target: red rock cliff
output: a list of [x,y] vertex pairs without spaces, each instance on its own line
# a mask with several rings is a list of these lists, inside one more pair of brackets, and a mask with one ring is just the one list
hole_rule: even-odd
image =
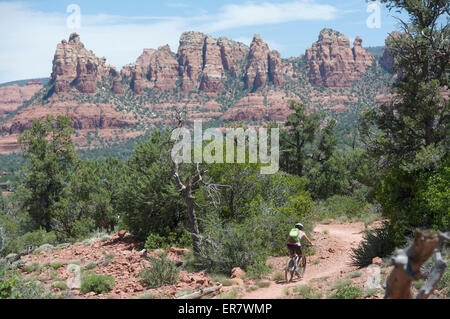
[[[54,89],[55,93],[68,92],[73,84],[79,92],[85,93],[95,93],[97,89],[96,83],[101,80],[102,76],[110,77],[114,74],[119,74],[114,70],[105,64],[106,59],[96,57],[94,53],[86,49],[80,39],[78,34],[74,33],[69,36],[69,41],[63,40],[57,47],[53,61],[53,67],[51,79],[54,83]],[[117,84],[115,86],[117,91],[119,90]]]
[[312,44],[312,48],[307,48],[305,57],[308,62],[309,70],[308,74],[310,82],[315,86],[338,87],[348,87],[365,72],[366,68],[371,65],[374,58],[370,53],[366,52],[361,45],[362,39],[356,36],[353,49],[350,48],[350,43],[348,38],[339,32],[329,29],[323,29],[320,33],[318,41]]

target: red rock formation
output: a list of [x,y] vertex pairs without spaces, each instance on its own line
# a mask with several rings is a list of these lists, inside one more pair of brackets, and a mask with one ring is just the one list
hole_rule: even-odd
[[[270,52],[268,57],[269,61],[269,67],[268,71],[270,80],[272,81],[274,85],[278,86],[282,86],[286,81],[283,77],[284,72],[285,74],[285,69],[282,63],[281,57],[278,51],[274,50]],[[291,67],[293,66],[289,64],[290,68]]]
[[113,92],[117,95],[122,95],[124,94],[123,89],[121,83],[121,78],[120,73],[117,72],[115,68],[111,67],[110,71],[110,75],[113,79],[113,84],[112,88]]
[[209,93],[217,93],[223,91],[223,85],[222,80],[224,76],[224,68],[222,62],[221,49],[216,39],[206,36],[204,41],[203,54],[203,69],[202,67],[203,74],[200,85],[199,90]]
[[372,64],[373,56],[365,51],[361,45],[362,39],[357,37],[354,42],[354,46],[353,51],[350,47],[348,38],[339,32],[329,29],[323,29],[320,33],[318,41],[312,44],[312,48],[307,48],[305,57],[309,64],[309,71],[308,75],[311,83],[316,86],[337,87],[348,87],[365,72],[366,68]]
[[150,49],[144,49],[143,53],[137,60],[135,65],[123,67],[121,74],[126,76],[130,76],[132,80],[132,89],[137,94],[142,94],[144,88],[154,88],[160,90],[170,90],[176,88],[176,83],[178,79],[178,64],[175,53],[171,51],[169,45],[158,47],[158,50]]
[[358,36],[357,36],[354,41],[353,46],[354,46],[352,50],[355,63],[355,65],[356,73],[361,74],[365,73],[366,68],[371,66],[374,59],[373,55],[366,51],[362,46],[362,39]]
[[270,51],[268,45],[262,41],[260,36],[256,35],[250,49],[241,43],[224,38],[215,39],[202,33],[193,31],[183,33],[180,38],[180,44],[176,56],[167,45],[156,50],[152,49],[145,49],[142,55],[137,59],[136,64],[124,67],[121,71],[121,75],[130,77],[133,91],[137,94],[143,94],[145,88],[154,88],[162,90],[170,90],[176,88],[178,78],[181,84],[180,88],[185,93],[194,90],[199,90],[212,95],[217,95],[222,91],[226,72],[235,77],[244,74],[247,88],[254,90],[264,86],[268,80],[279,86],[285,84],[284,75],[292,77],[292,64],[283,64],[280,55],[277,51]]
[[220,47],[221,57],[223,66],[225,70],[229,71],[232,76],[237,76],[242,73],[243,70],[242,63],[248,52],[248,47],[240,42],[232,41],[226,38],[220,37],[217,42]]
[[251,43],[247,61],[245,77],[245,88],[254,91],[264,86],[268,80],[272,81],[275,85],[279,86],[285,83],[283,76],[285,70],[279,53],[275,50],[271,51],[266,43],[262,41],[261,35],[255,34],[252,43]]
[[203,50],[206,36],[204,34],[197,32],[184,32],[180,38],[178,53],[179,72],[182,78],[182,82],[181,87],[184,92],[188,92],[194,88],[198,88],[199,76],[202,71],[203,65]]
[[391,41],[407,36],[405,34],[398,31],[394,31],[386,38],[385,43],[385,48],[382,56],[380,59],[380,63],[384,68],[390,72],[392,72],[395,63],[394,59],[391,54],[391,45],[392,47]]
[[31,80],[24,86],[20,86],[16,84],[2,87],[0,87],[0,119],[4,117],[15,110],[42,88],[42,83],[38,80]]
[[265,85],[268,75],[269,63],[268,58],[270,51],[268,46],[262,39],[259,34],[255,34],[252,42],[250,46],[250,50],[248,55],[246,68],[245,79],[245,88],[248,89],[255,90]]
[[96,105],[90,104],[78,104],[75,102],[55,102],[49,107],[45,107],[41,105],[33,105],[22,110],[13,118],[0,127],[0,132],[11,134],[16,134],[31,128],[34,120],[41,119],[45,119],[47,114],[60,115],[66,115],[72,120],[72,127],[79,130],[83,129],[110,128],[121,128],[132,125],[136,123],[132,116],[115,111],[112,105],[106,104],[100,104]]
[[50,79],[54,82],[54,89],[55,93],[68,92],[73,84],[81,93],[95,93],[97,88],[96,83],[101,80],[102,76],[109,76],[111,67],[105,65],[106,59],[96,57],[94,53],[85,49],[84,44],[81,42],[78,34],[74,33],[69,36],[69,41],[63,40],[57,47],[53,61],[53,71]]

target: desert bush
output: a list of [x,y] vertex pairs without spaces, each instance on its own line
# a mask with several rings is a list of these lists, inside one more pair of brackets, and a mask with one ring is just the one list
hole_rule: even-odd
[[264,264],[267,258],[267,243],[269,239],[269,235],[259,223],[255,223],[253,219],[249,219],[244,223],[239,224],[235,223],[230,223],[222,224],[219,219],[212,223],[209,228],[207,234],[213,243],[204,241],[199,253],[195,260],[197,268],[204,269],[213,273],[230,273],[234,267],[239,267],[247,271],[251,265]]
[[366,230],[364,234],[364,238],[357,248],[352,249],[352,256],[351,254],[352,261],[352,265],[361,268],[365,267],[371,264],[374,257],[385,257],[391,254],[396,248],[394,240],[394,234],[395,232],[392,226],[389,222],[384,222],[382,226],[373,230]]
[[163,236],[157,233],[150,233],[147,238],[145,244],[144,248],[147,250],[162,249],[169,248],[173,246],[178,247],[191,247],[192,243],[192,239],[190,234],[185,230],[176,231],[172,231],[168,228],[165,229],[167,230],[162,233],[166,234]]
[[246,276],[251,279],[258,279],[262,278],[267,275],[271,272],[272,268],[264,262],[260,262],[249,265],[248,268],[247,266]]
[[110,276],[100,275],[94,274],[96,275],[92,275],[88,276],[82,280],[81,288],[81,292],[84,294],[90,292],[94,292],[99,294],[108,292],[112,290],[114,286],[115,282],[114,278]]
[[6,264],[0,264],[0,299],[45,299],[52,298],[51,294],[45,290],[44,286],[36,280],[30,279],[26,279],[22,277],[19,271],[14,269],[10,269]]
[[314,292],[313,288],[309,286],[304,285],[300,285],[293,288],[293,290],[294,294],[298,294],[296,295],[301,299],[320,299],[322,295],[323,294],[319,291],[320,292]]
[[63,291],[67,289],[67,286],[65,282],[63,281],[57,281],[53,283],[52,282],[52,286],[51,284],[52,289],[57,289],[61,291]]
[[380,216],[378,209],[375,205],[369,203],[354,196],[350,196],[334,195],[326,200],[317,202],[314,212],[314,216],[316,220],[321,220],[329,218],[334,218],[345,217],[349,219],[358,220],[363,219],[367,219],[368,216],[373,215]]
[[23,235],[11,240],[6,246],[2,254],[14,253],[18,253],[23,251],[30,247],[36,248],[44,244],[51,244],[53,245],[57,243],[56,235],[52,232],[48,232],[42,229],[26,233]]
[[351,285],[351,281],[346,281],[344,282],[340,282],[335,285],[335,289],[336,291],[328,296],[331,299],[354,299],[361,298],[363,295],[363,291],[359,287]]
[[139,276],[141,278],[141,282],[146,286],[150,288],[158,288],[164,285],[169,284],[174,284],[178,280],[179,270],[173,261],[167,258],[167,253],[161,253],[156,257],[150,256],[148,260],[149,260],[152,267],[148,268],[144,265],[143,269],[140,271]]
[[450,269],[448,266],[447,268],[440,280],[436,287],[437,291],[446,288],[445,293],[448,298],[450,295]]
[[63,264],[59,262],[58,262],[51,264],[51,267],[55,270],[56,270],[63,266]]
[[282,272],[278,271],[277,272],[273,274],[272,279],[272,280],[277,281],[278,281],[284,280],[284,274]]

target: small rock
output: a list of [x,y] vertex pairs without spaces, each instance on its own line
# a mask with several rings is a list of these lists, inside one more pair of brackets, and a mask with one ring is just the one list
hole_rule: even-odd
[[44,244],[42,245],[35,250],[38,252],[51,252],[56,248],[53,245],[49,244]]
[[328,252],[333,253],[335,253],[335,250],[333,248],[329,248],[328,251]]
[[14,259],[12,258],[16,257],[17,254],[13,253],[8,254],[5,258],[8,259]]
[[182,248],[171,247],[169,250],[171,252],[177,255],[184,255],[187,251],[188,253],[188,249]]
[[205,280],[206,279],[199,279],[195,281],[197,282],[195,283],[202,285],[204,284]]
[[377,265],[381,265],[382,263],[382,259],[380,257],[376,257],[372,259],[372,264]]

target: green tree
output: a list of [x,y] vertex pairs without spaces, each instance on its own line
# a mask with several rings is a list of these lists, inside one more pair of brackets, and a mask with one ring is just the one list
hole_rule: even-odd
[[[448,157],[449,141],[449,132],[450,100],[443,98],[442,91],[449,85],[450,53],[450,27],[448,23],[449,1],[392,0],[387,2],[390,8],[398,7],[405,10],[409,14],[410,24],[402,21],[404,37],[391,37],[389,45],[391,49],[391,54],[395,62],[394,69],[400,73],[398,80],[393,86],[392,91],[394,97],[379,108],[373,109],[366,113],[363,123],[363,137],[369,149],[374,156],[383,157],[383,164],[388,167],[400,165],[414,159],[417,153],[422,152],[430,147],[437,148],[444,147],[448,150],[440,154]],[[440,20],[448,20],[444,26],[440,25]],[[371,127],[376,127],[377,131],[371,131]]]
[[330,119],[327,123],[325,127],[321,130],[318,144],[314,155],[314,159],[319,163],[323,163],[329,160],[335,151],[338,144],[338,140],[334,132],[337,123],[334,119]]
[[304,173],[303,170],[307,156],[306,147],[313,142],[320,125],[320,115],[316,113],[307,114],[307,107],[299,102],[291,100],[289,102],[289,109],[295,112],[288,116],[285,123],[286,131],[282,132],[281,136],[282,138],[281,143],[282,153],[285,160],[280,163],[281,168],[287,172],[295,174],[302,177]]
[[[442,194],[448,194],[448,183],[440,183],[449,165],[450,102],[448,98],[444,98],[442,92],[448,88],[450,64],[450,27],[448,22],[450,6],[449,1],[385,0],[390,10],[395,8],[405,11],[409,17],[409,23],[401,21],[403,36],[391,38],[389,44],[398,77],[392,88],[393,98],[378,108],[366,112],[363,117],[361,128],[362,137],[371,155],[379,160],[379,164],[384,173],[377,191],[377,199],[381,203],[384,214],[390,218],[397,232],[402,235],[416,227],[433,227],[437,229],[448,229],[448,207],[442,211],[436,203],[436,198],[441,198]],[[436,194],[430,205],[423,194]],[[435,193],[436,186],[440,190]]]
[[71,122],[67,116],[57,116],[56,118],[48,114],[45,120],[37,120],[33,122],[32,128],[21,134],[18,140],[22,147],[24,157],[28,160],[29,164],[25,170],[25,178],[21,188],[21,191],[24,196],[24,208],[36,224],[36,229],[40,226],[44,227],[47,231],[51,231],[52,227],[51,223],[54,212],[54,206],[61,198],[62,191],[67,183],[70,173],[74,166],[78,163],[79,159],[75,151],[74,145],[71,138],[72,133]]
[[184,222],[186,217],[186,211],[185,204],[173,177],[173,168],[171,164],[169,137],[165,132],[159,131],[155,131],[151,136],[149,140],[142,143],[135,148],[134,153],[127,162],[126,178],[124,184],[120,209],[125,224],[132,233],[140,240],[145,241],[150,232],[164,236],[166,229],[174,230]]
[[55,204],[53,223],[60,240],[66,240],[83,238],[96,229],[103,229],[109,231],[113,231],[118,222],[118,217],[117,213],[120,202],[120,194],[125,172],[124,164],[113,158],[109,158],[106,162],[90,162],[92,161],[81,162],[70,175],[69,179],[70,181],[65,187],[60,201]]

